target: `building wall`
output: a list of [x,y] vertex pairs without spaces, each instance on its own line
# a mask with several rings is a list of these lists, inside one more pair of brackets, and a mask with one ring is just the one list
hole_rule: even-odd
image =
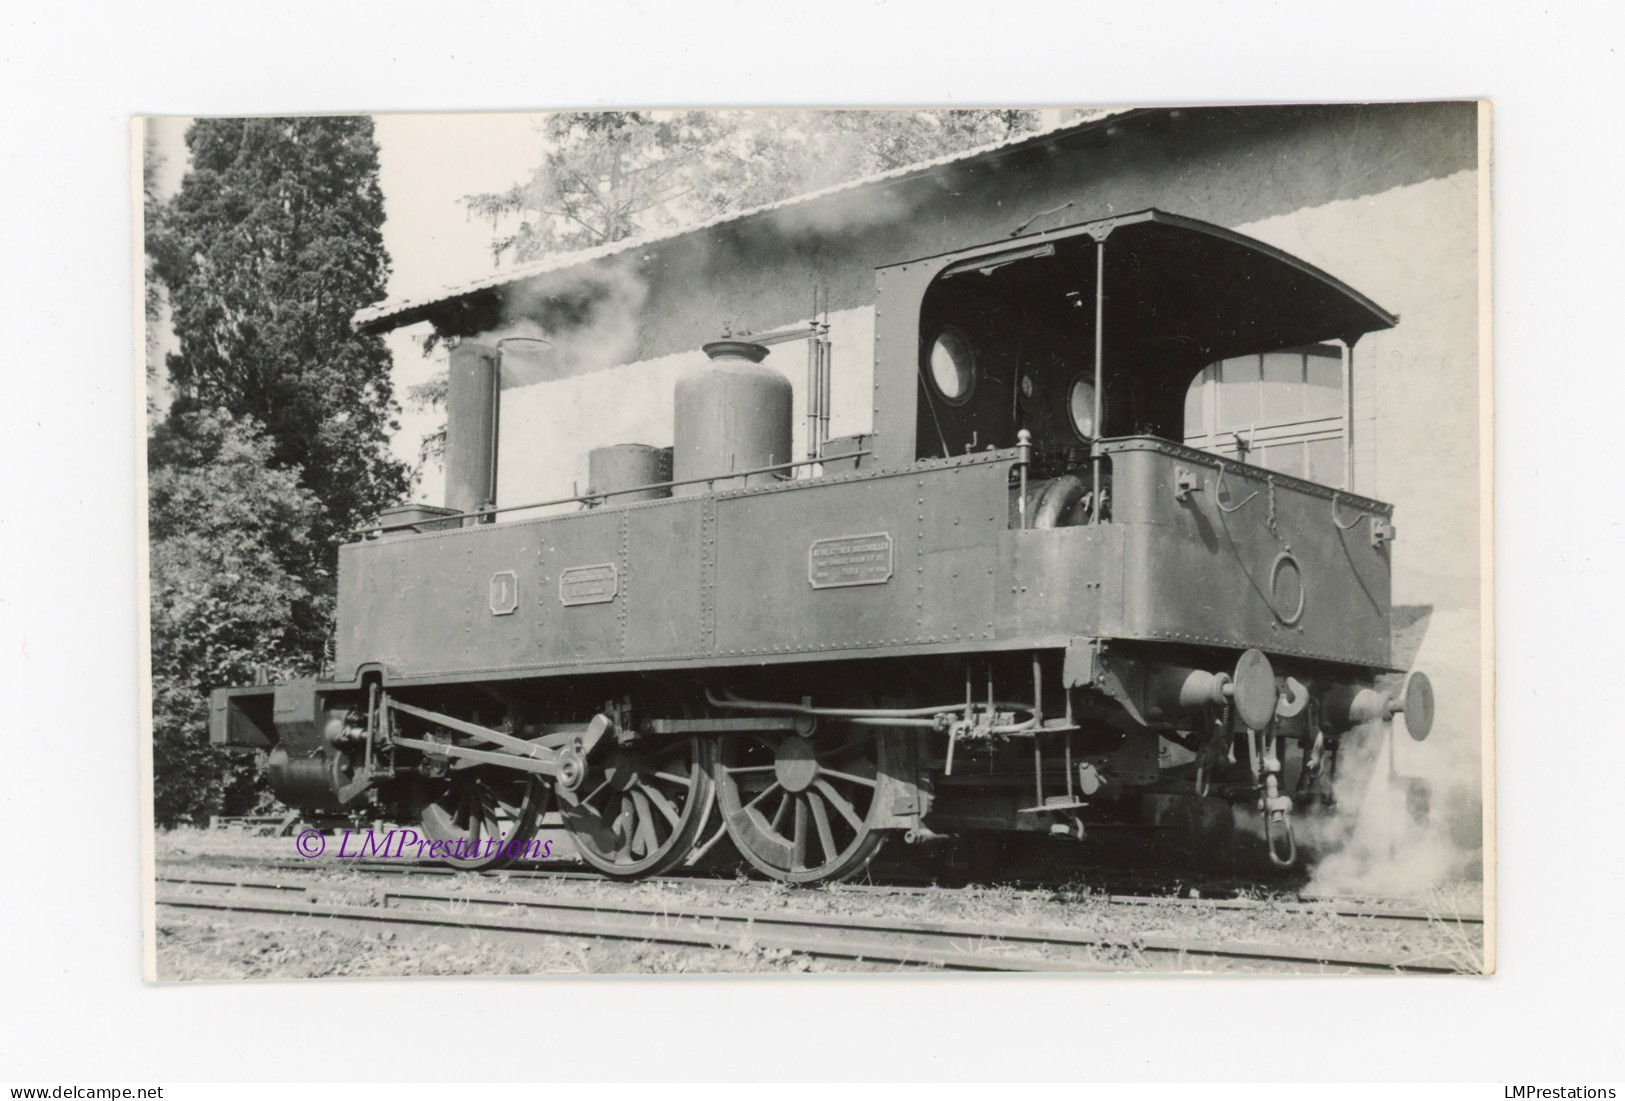
[[1395,329],[1368,335],[1353,350],[1355,490],[1395,503],[1400,539],[1396,550],[1395,603],[1460,606],[1477,601],[1478,485],[1472,474],[1478,462],[1477,172],[1467,170],[1355,200],[1335,202],[1235,228],[1299,256],[1339,276],[1401,317]]

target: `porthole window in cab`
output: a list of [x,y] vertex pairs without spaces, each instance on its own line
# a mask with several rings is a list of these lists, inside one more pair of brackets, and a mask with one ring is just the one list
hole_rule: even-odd
[[1079,375],[1071,384],[1068,397],[1070,421],[1075,432],[1083,439],[1091,440],[1096,436],[1095,421],[1096,389],[1092,378],[1086,375]]
[[1198,374],[1187,390],[1183,441],[1190,446],[1333,487],[1344,487],[1345,467],[1341,354],[1336,347],[1319,345],[1218,361]]
[[940,397],[952,405],[961,405],[969,399],[975,384],[975,370],[974,355],[970,343],[958,330],[949,328],[942,331],[936,336],[929,353],[929,364],[931,379]]

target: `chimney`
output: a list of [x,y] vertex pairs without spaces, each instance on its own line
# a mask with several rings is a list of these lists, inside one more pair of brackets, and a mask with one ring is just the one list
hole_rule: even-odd
[[445,452],[445,506],[460,513],[473,512],[495,504],[500,387],[500,353],[497,348],[461,340],[450,349],[447,395],[447,428]]

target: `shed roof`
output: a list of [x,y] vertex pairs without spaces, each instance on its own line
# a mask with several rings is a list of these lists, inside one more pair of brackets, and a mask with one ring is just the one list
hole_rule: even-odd
[[887,185],[929,173],[945,166],[1000,156],[1014,150],[1039,145],[1062,136],[1095,128],[1145,109],[1125,108],[1093,110],[1072,121],[1016,137],[867,176],[761,206],[656,233],[632,237],[593,248],[549,256],[477,279],[446,287],[443,292],[433,296],[387,300],[358,310],[351,321],[355,330],[372,335],[433,318],[437,312],[461,299],[521,283],[549,274],[591,264],[661,242],[674,240],[721,226],[754,219],[838,195]]

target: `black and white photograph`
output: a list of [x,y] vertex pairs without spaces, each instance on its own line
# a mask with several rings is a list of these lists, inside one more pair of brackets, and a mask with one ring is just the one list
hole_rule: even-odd
[[1489,103],[1467,100],[1124,107],[591,109],[524,113],[148,117],[138,118],[149,691],[146,979],[165,982],[425,976],[900,972],[1476,975],[1495,973],[1490,590]]
[[6,690],[1,1096],[83,1101],[467,1100],[551,1095],[764,1101],[990,1101],[1014,1092],[1117,1101],[1611,1101],[1625,1095],[1619,1028],[1619,672],[1625,533],[1615,502],[1624,378],[1609,349],[1625,288],[1617,115],[1625,9],[1588,0],[1140,3],[667,0],[92,5],[69,2],[0,16],[0,217],[9,387],[0,407],[0,665]]

